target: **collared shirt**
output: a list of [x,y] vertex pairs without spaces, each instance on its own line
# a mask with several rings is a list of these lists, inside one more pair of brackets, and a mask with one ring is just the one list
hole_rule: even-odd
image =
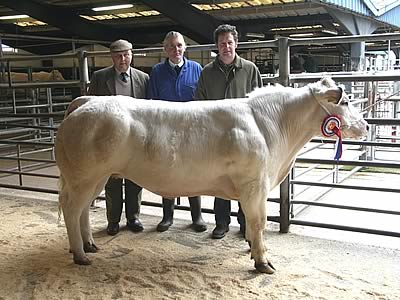
[[184,63],[184,60],[183,59],[177,64],[173,63],[172,61],[168,59],[168,62],[170,66],[171,66],[174,70],[177,65],[179,68],[183,68],[182,67]]
[[[123,72],[118,71],[116,68],[115,69],[114,67],[116,76],[115,77],[115,82],[116,94],[119,95],[132,96],[132,89],[131,74],[130,66],[127,71]],[[127,77],[126,75],[127,82],[124,82],[122,79],[121,75],[122,73],[126,73]]]
[[122,72],[118,70],[114,67],[115,72],[117,76],[117,80],[118,79],[122,81],[121,79],[121,75],[122,73],[126,73],[128,75],[127,77],[128,83],[130,80],[130,75],[131,67],[130,67],[124,72]]

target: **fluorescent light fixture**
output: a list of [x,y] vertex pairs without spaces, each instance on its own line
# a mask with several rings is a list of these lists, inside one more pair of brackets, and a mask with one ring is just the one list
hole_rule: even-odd
[[338,35],[338,32],[333,30],[330,30],[324,29],[320,31],[323,33],[334,35]]
[[248,32],[247,34],[246,32],[246,37],[255,38],[265,38],[265,34],[261,33]]
[[91,9],[94,11],[99,11],[116,10],[128,8],[132,8],[133,6],[133,4],[123,4],[121,5],[115,5],[111,6],[97,7]]
[[29,18],[29,16],[27,15],[10,15],[6,16],[0,16],[0,20],[7,20],[18,19]]
[[312,33],[299,33],[297,34],[291,34],[288,36],[293,37],[307,37],[315,35]]

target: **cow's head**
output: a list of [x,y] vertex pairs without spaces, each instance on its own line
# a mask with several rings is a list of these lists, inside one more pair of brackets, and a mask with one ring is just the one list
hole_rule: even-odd
[[[335,115],[339,117],[341,121],[340,129],[343,138],[361,138],[367,135],[368,125],[359,112],[352,105],[347,95],[342,88],[337,86],[333,80],[329,78],[323,78],[323,79],[315,83],[309,85],[312,93],[320,105],[326,116],[329,115]],[[322,118],[321,122],[323,122]]]
[[51,76],[50,75],[51,79],[52,80],[57,81],[61,81],[65,80],[62,74],[59,70],[57,70],[55,69],[50,72]]

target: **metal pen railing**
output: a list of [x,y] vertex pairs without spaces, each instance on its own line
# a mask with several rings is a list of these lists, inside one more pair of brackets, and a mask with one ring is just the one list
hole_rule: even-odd
[[[400,72],[352,72],[290,74],[290,47],[304,45],[334,44],[384,40],[400,40],[400,34],[379,34],[381,35],[354,36],[306,39],[281,38],[269,41],[240,43],[238,48],[242,50],[257,48],[273,48],[278,49],[279,57],[279,74],[274,76],[262,75],[264,83],[278,82],[284,85],[299,83],[305,83],[319,80],[323,76],[329,76],[340,82],[365,82],[400,81]],[[355,231],[367,232],[369,230],[360,228],[348,228],[344,226],[329,224],[320,224],[316,222],[301,222],[290,217],[293,205],[312,205],[311,201],[299,201],[293,200],[293,185],[312,185],[330,188],[344,188],[357,189],[357,186],[347,185],[340,183],[315,183],[288,178],[280,185],[280,199],[269,199],[273,202],[278,202],[280,207],[280,216],[270,216],[270,220],[279,221],[281,232],[288,232],[290,224],[299,224],[311,226],[321,226],[327,228],[347,229]],[[109,55],[108,51],[81,51],[66,55],[32,56],[13,58],[0,58],[0,61],[9,65],[14,61],[27,61],[39,59],[73,58],[79,61],[80,81],[53,82],[41,83],[37,82],[19,83],[6,83],[0,84],[0,88],[16,89],[21,88],[32,88],[79,87],[82,95],[86,93],[89,80],[88,58],[98,56]],[[339,165],[350,166],[359,168],[372,167],[398,168],[398,163],[385,163],[361,160],[357,161],[349,161],[341,160]],[[390,143],[367,141],[344,141],[344,145],[354,145],[362,147],[399,147],[394,143]],[[0,118],[48,118],[50,114],[37,113],[33,115],[15,110],[13,114],[0,114]],[[295,162],[300,163],[310,163],[316,166],[324,164],[337,164],[339,163],[331,160],[309,159],[299,157]],[[399,126],[399,119],[379,119],[373,118],[368,121],[377,126],[387,125],[392,126]],[[187,51],[210,51],[216,49],[215,45],[208,45],[189,46]],[[141,53],[162,52],[162,47],[155,48],[133,49],[134,53]],[[32,125],[31,129],[39,130],[52,129],[55,123],[49,122],[49,126]],[[399,193],[398,189],[392,188],[381,189],[371,187],[370,191],[394,192]],[[35,176],[22,170],[8,172],[13,175],[20,171],[22,176]],[[50,161],[37,161],[33,160],[29,163],[50,163]],[[316,206],[337,207],[336,205],[315,204]],[[387,232],[380,232],[384,234],[398,236],[397,233]],[[62,113],[53,113],[51,117],[60,117]],[[352,206],[343,206],[343,209],[356,209]],[[159,204],[147,203],[144,200],[143,204],[159,206]],[[377,210],[380,213],[392,212],[389,210]],[[12,122],[8,126],[18,127],[16,123]],[[25,105],[24,109],[31,109],[31,105]],[[359,100],[360,104],[365,103],[367,99]],[[35,187],[25,187],[29,190],[35,190]],[[9,187],[9,184],[0,184],[0,186]],[[59,105],[52,103],[51,109]],[[323,141],[325,145],[333,142]],[[25,128],[29,128],[29,125],[21,125]],[[361,212],[367,208],[360,208]],[[181,208],[188,210],[187,206]],[[14,99],[13,105],[17,106]],[[37,192],[43,189],[37,188]],[[360,186],[360,190],[365,188]],[[18,143],[20,141],[12,141]]]

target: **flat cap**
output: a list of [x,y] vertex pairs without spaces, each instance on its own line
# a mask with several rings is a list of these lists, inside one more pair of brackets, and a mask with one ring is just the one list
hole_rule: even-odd
[[121,40],[117,40],[111,43],[110,48],[110,52],[120,52],[125,51],[132,50],[133,47],[131,43],[125,40],[119,39]]

